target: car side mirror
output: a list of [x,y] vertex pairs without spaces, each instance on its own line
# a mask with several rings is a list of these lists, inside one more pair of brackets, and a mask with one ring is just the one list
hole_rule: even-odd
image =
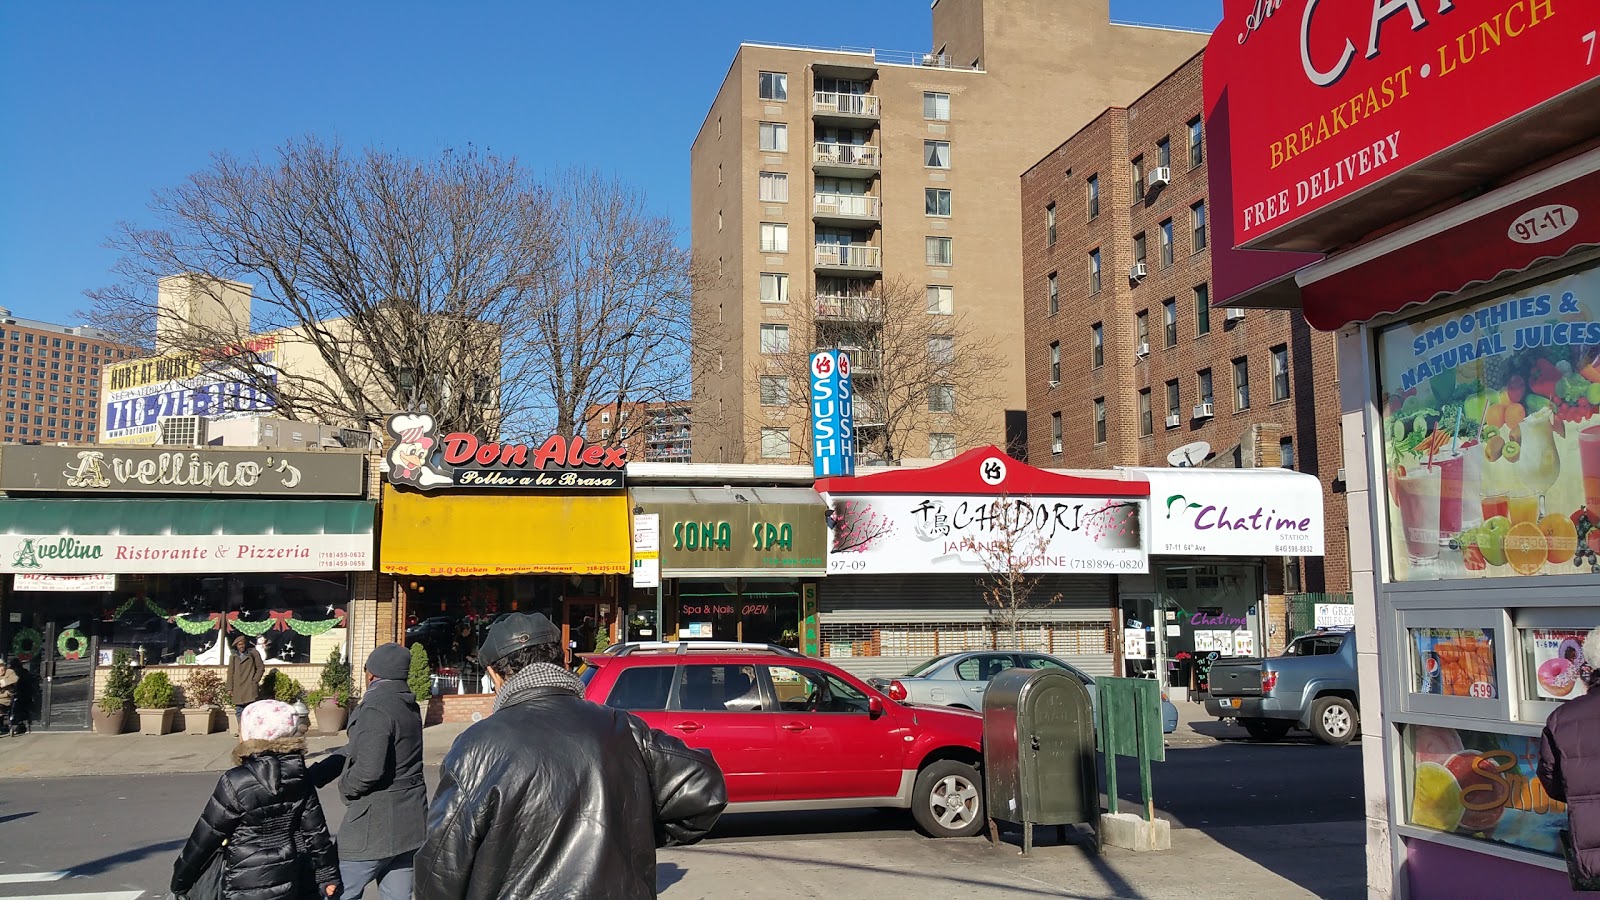
[[871,718],[876,719],[885,714],[885,708],[883,700],[878,697],[869,697],[869,714]]

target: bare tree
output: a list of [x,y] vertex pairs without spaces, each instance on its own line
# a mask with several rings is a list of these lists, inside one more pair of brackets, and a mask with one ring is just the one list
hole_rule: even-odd
[[1062,600],[1062,595],[1037,596],[1043,577],[1034,571],[1036,560],[1048,554],[1049,542],[1044,531],[1035,525],[1036,517],[1022,504],[1002,494],[991,503],[988,529],[983,539],[970,536],[963,539],[964,549],[977,557],[986,573],[980,580],[982,595],[996,630],[1011,634],[1012,648],[1022,650],[1022,624],[1033,611],[1053,606]]
[[[864,462],[896,465],[902,458],[926,455],[910,451],[916,436],[951,433],[958,448],[992,438],[993,414],[1001,399],[999,385],[1006,363],[997,339],[983,336],[965,315],[949,313],[924,287],[902,280],[848,282],[824,281],[817,294],[791,296],[780,318],[767,317],[763,323],[787,331],[764,333],[765,344],[751,365],[752,378],[761,383],[762,396],[754,417],[763,421],[774,406],[790,407],[804,418],[809,410],[810,354],[820,348],[844,348],[851,360],[858,453]],[[810,445],[803,428],[790,431],[803,459],[810,459]]]

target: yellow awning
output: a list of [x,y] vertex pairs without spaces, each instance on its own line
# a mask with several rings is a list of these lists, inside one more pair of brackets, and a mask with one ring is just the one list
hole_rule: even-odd
[[379,571],[410,575],[484,575],[540,573],[625,574],[631,570],[631,527],[626,494],[420,494],[384,485]]

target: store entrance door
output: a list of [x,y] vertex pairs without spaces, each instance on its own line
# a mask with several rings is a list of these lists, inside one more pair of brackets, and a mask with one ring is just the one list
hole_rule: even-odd
[[563,598],[563,644],[567,649],[567,660],[570,666],[575,660],[575,654],[595,653],[596,633],[602,626],[599,616],[599,603],[597,598]]
[[87,730],[90,726],[90,707],[93,697],[93,675],[96,655],[94,639],[84,636],[76,621],[69,623],[46,621],[40,647],[29,668],[37,690],[38,703],[31,707],[32,727],[44,730]]

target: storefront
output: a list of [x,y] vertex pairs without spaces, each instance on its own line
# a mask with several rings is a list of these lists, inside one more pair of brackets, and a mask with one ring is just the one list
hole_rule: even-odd
[[[1371,540],[1352,544],[1366,785],[1369,885],[1375,897],[1566,896],[1572,894],[1558,838],[1568,819],[1536,779],[1539,733],[1550,711],[1585,692],[1583,674],[1594,666],[1582,637],[1600,622],[1600,514],[1600,135],[1600,73],[1590,10],[1583,5],[1520,1],[1486,8],[1393,4],[1375,14],[1356,5],[1296,3],[1269,19],[1234,1],[1206,54],[1206,95],[1213,201],[1225,209],[1213,259],[1218,303],[1299,307],[1312,327],[1338,331],[1350,534]],[[1339,50],[1348,35],[1372,51]],[[1312,251],[1286,262],[1281,251]]]
[[897,676],[935,655],[962,650],[1018,647],[1057,655],[1094,674],[1113,674],[1117,661],[1118,577],[1149,572],[1146,544],[1149,484],[1114,471],[1095,478],[1047,472],[1009,458],[997,448],[987,446],[926,469],[897,469],[858,477],[825,479],[815,486],[828,506],[828,576],[818,590],[821,653],[860,675]]
[[619,606],[631,566],[629,505],[624,483],[625,461],[617,450],[587,444],[580,438],[553,437],[537,446],[489,443],[467,434],[436,435],[430,416],[396,416],[387,427],[395,442],[387,454],[382,506],[381,571],[395,575],[397,598],[404,611],[406,644],[423,644],[435,673],[435,689],[442,697],[486,694],[485,670],[475,652],[493,621],[510,612],[539,612],[553,619],[577,652],[587,652],[616,633]]
[[[652,526],[659,529],[661,633],[682,640],[713,640],[776,644],[804,650],[802,620],[814,616],[816,581],[825,575],[827,540],[822,499],[809,487],[635,487],[630,491],[636,519],[653,516]],[[636,598],[636,617],[629,620],[648,629],[650,624],[641,614],[649,601],[651,588],[640,586],[635,578],[635,589],[646,593]]]
[[226,666],[232,635],[252,638],[271,666],[309,684],[332,649],[351,656],[352,599],[372,590],[374,504],[365,497],[365,455],[334,451],[313,453],[210,449],[191,451],[16,445],[0,449],[0,568],[11,575],[9,590],[0,600],[0,647],[28,673],[24,704],[36,728],[87,728],[97,680],[118,650],[128,650],[142,670],[173,666],[172,677],[180,686],[194,666]]

